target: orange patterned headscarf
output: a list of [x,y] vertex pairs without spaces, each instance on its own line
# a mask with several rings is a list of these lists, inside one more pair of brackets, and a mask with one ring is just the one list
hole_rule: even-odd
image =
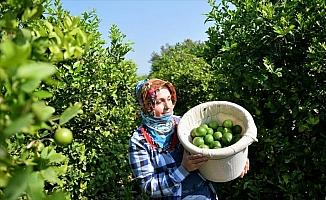
[[175,105],[177,100],[175,88],[170,82],[159,79],[152,79],[148,80],[143,80],[138,82],[136,88],[136,97],[139,104],[143,112],[149,114],[153,113],[155,102],[156,96],[159,90],[165,87],[170,91],[172,103]]

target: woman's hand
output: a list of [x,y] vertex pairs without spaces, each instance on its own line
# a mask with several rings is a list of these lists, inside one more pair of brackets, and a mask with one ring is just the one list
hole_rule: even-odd
[[249,160],[248,157],[243,171],[241,172],[240,177],[241,178],[243,178],[246,173],[247,175],[248,170],[249,172],[249,168],[250,162],[249,164]]
[[201,154],[191,154],[185,150],[184,151],[183,156],[182,163],[181,163],[184,168],[189,172],[199,169],[202,165],[208,161],[208,157]]

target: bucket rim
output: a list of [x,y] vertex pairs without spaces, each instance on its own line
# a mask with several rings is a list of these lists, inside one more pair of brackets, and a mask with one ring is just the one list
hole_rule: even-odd
[[[222,159],[234,155],[239,152],[246,148],[254,142],[258,141],[256,137],[257,135],[257,128],[255,124],[252,116],[246,109],[239,105],[235,103],[227,101],[209,101],[195,106],[187,111],[181,118],[179,123],[177,132],[180,142],[185,149],[191,153],[196,154],[202,154],[209,157],[211,159]],[[189,141],[190,131],[185,132],[182,127],[185,122],[187,116],[197,110],[206,110],[204,109],[211,106],[221,106],[230,107],[238,111],[243,114],[244,118],[248,127],[239,141],[229,146],[223,148],[217,149],[203,149],[198,147],[194,145]]]

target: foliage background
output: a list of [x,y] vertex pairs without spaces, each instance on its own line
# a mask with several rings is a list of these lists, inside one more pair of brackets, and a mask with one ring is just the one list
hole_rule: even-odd
[[191,91],[199,88],[193,88],[187,81],[202,73],[209,79],[201,78],[195,80],[208,84],[206,88],[202,87],[195,97],[190,98],[186,95],[178,95],[185,107],[209,100],[228,100],[243,106],[253,115],[258,129],[258,142],[249,147],[249,156],[251,163],[250,173],[243,179],[239,179],[226,183],[218,183],[219,195],[221,199],[235,199],[240,197],[244,199],[271,199],[275,198],[294,199],[325,199],[325,158],[325,134],[322,126],[325,122],[325,30],[325,1],[316,1],[224,1],[218,6],[211,0],[212,10],[207,15],[207,20],[215,24],[208,29],[209,40],[205,44],[203,56],[193,53],[194,57],[203,59],[212,67],[198,69],[197,73],[187,73],[195,67],[187,67],[183,68],[178,65],[190,66],[189,61],[185,64],[179,61],[176,56],[171,56],[166,60],[167,55],[173,55],[178,44],[167,51],[162,51],[159,59],[153,58],[170,66],[164,69],[153,68],[153,75],[159,77],[170,80],[179,88],[179,94],[185,89]]

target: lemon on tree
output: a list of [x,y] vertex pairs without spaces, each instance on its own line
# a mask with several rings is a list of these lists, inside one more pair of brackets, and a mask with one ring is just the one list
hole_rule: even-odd
[[71,131],[72,130],[70,130],[66,128],[58,128],[55,133],[54,137],[55,141],[58,145],[62,145],[63,146],[67,145],[71,143],[73,139],[73,135]]

